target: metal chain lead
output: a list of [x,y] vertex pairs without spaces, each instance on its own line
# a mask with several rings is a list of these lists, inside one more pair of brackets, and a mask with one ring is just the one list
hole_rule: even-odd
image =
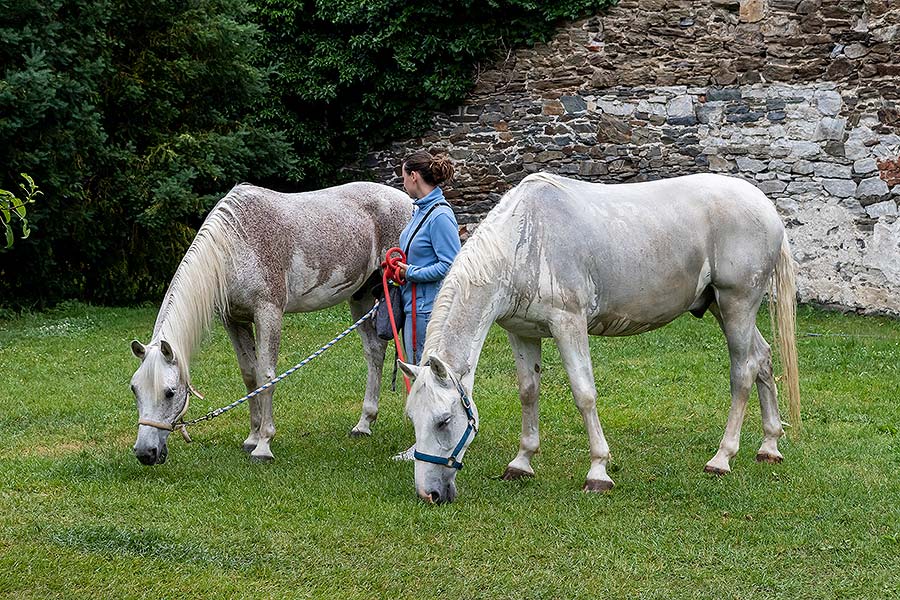
[[229,411],[281,381],[327,350],[358,327],[366,320],[372,317],[378,308],[380,301],[376,300],[375,304],[367,313],[337,336],[305,359],[278,376],[234,402],[226,406],[210,411],[205,415],[188,421],[174,424],[176,428],[185,428],[200,422],[213,419]]

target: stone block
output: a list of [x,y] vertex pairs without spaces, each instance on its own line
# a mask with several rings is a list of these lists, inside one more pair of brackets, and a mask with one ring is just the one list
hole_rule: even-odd
[[821,148],[818,144],[811,142],[790,142],[791,149],[789,156],[795,158],[813,158],[819,156],[821,153]]
[[853,173],[863,175],[875,172],[878,168],[875,160],[871,158],[862,158],[864,159],[859,159],[854,162],[852,167]]
[[817,162],[813,164],[815,175],[820,178],[843,179],[850,179],[852,175],[851,167],[847,165],[843,165],[827,162]]
[[736,87],[734,88],[722,88],[710,87],[706,93],[706,98],[708,102],[719,101],[732,101],[741,100],[742,96],[741,89]]
[[827,179],[823,180],[823,188],[831,195],[840,198],[846,198],[855,196],[857,189],[857,185],[854,181],[846,179]]
[[708,158],[709,170],[713,172],[732,172],[732,163],[726,159],[717,155],[710,155]]
[[587,111],[587,103],[583,97],[575,95],[571,96],[563,95],[559,99],[567,113],[579,113]]
[[759,120],[763,117],[763,113],[752,111],[748,112],[743,112],[731,114],[727,114],[725,117],[726,121],[732,123],[744,123],[755,122]]
[[831,140],[842,141],[844,136],[847,120],[846,118],[841,118],[823,117],[819,122],[817,126],[814,139],[817,140]]
[[868,215],[873,218],[880,218],[881,216],[892,215],[897,215],[898,213],[897,204],[892,200],[887,200],[885,201],[879,202],[866,206],[865,209]]
[[767,170],[767,164],[759,160],[743,157],[737,157],[736,162],[739,170],[743,172],[759,173],[763,171]]
[[740,0],[740,4],[739,15],[741,22],[748,23],[753,23],[762,20],[765,15],[766,8],[766,4],[765,0]]
[[599,100],[597,103],[597,109],[606,114],[617,116],[630,116],[634,113],[635,105],[630,103],[625,103],[614,101]]
[[666,120],[666,123],[670,125],[685,126],[689,126],[698,124],[698,119],[693,116],[688,116],[686,117],[671,117]]
[[790,194],[817,194],[822,192],[822,184],[818,181],[791,181],[787,187],[786,192]]
[[585,160],[580,163],[578,167],[578,174],[585,177],[592,176],[608,175],[608,166],[603,162],[589,160]]
[[636,112],[657,116],[666,117],[667,113],[665,105],[661,103],[654,103],[642,98],[636,106]]
[[844,155],[847,159],[856,161],[857,160],[863,159],[869,156],[869,151],[863,144],[857,143],[849,143],[844,144]]
[[859,184],[856,195],[862,205],[865,206],[878,202],[885,198],[891,192],[886,182],[879,177],[870,177],[872,178],[863,179]]
[[543,151],[536,154],[535,161],[538,162],[548,162],[554,160],[562,159],[565,155],[561,152],[557,151]]
[[870,53],[870,49],[862,44],[858,43],[848,44],[844,49],[844,55],[851,60],[860,58]]
[[843,103],[841,95],[837,92],[833,91],[822,91],[816,93],[816,105],[819,111],[824,115],[833,117],[839,114]]
[[695,117],[693,98],[687,95],[680,95],[667,102],[666,108],[667,114],[669,118],[676,118]]
[[565,114],[565,108],[563,104],[558,100],[550,100],[544,102],[542,109],[542,113],[545,115],[555,116]]
[[761,191],[766,194],[779,194],[785,190],[787,186],[787,183],[779,180],[771,180],[767,181],[762,181],[756,184]]
[[697,118],[700,123],[717,125],[721,123],[722,120],[723,110],[721,106],[705,104],[700,104],[697,108]]

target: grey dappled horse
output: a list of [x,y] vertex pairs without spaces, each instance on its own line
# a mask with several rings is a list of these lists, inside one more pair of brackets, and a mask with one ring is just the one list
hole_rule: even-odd
[[477,362],[490,325],[495,321],[507,330],[515,358],[522,409],[521,448],[504,473],[506,480],[534,474],[530,460],[538,449],[538,398],[542,337],[554,337],[589,438],[591,463],[584,490],[604,491],[614,487],[606,469],[610,454],[596,411],[596,391],[588,343],[588,335],[621,336],[641,333],[663,326],[688,310],[699,318],[709,309],[725,333],[731,364],[731,408],[718,452],[706,465],[707,472],[725,473],[738,449],[739,433],[752,384],[757,383],[765,437],[756,460],[774,462],[783,460],[776,443],[782,434],[770,348],[756,327],[756,313],[773,274],[777,285],[779,343],[795,426],[799,418],[799,391],[794,333],[795,302],[794,267],[782,223],[771,201],[749,182],[718,175],[695,175],[651,182],[615,185],[586,183],[546,174],[529,175],[497,204],[457,257],[436,300],[423,351],[423,367],[401,364],[403,371],[416,380],[406,406],[416,434],[415,484],[418,495],[429,501],[452,501],[456,494],[455,474],[478,426],[478,410],[470,399]]
[[[185,413],[191,388],[188,364],[214,317],[220,315],[235,350],[245,385],[250,392],[275,376],[284,313],[313,311],[348,301],[354,320],[370,310],[374,301],[365,286],[389,248],[395,245],[413,210],[410,198],[399,190],[375,183],[353,183],[322,190],[288,195],[242,183],[231,190],[210,212],[179,266],[163,299],[150,342],[145,346],[134,340],[131,351],[142,361],[131,381],[140,417],[134,452],[141,463],[150,465],[164,462],[167,454],[166,442],[173,424]],[[377,339],[371,319],[358,327],[369,371],[361,416],[351,435],[367,435],[376,418],[386,343]],[[258,460],[273,459],[270,444],[274,431],[271,388],[250,400],[250,428],[242,447]]]

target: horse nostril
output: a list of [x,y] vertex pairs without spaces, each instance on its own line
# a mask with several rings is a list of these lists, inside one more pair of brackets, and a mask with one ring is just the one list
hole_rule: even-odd
[[157,450],[154,448],[146,450],[140,451],[135,451],[136,458],[138,459],[141,464],[148,465],[152,465],[156,464],[157,460]]
[[434,491],[429,494],[431,498],[434,503],[438,503],[440,500],[440,494],[436,491]]

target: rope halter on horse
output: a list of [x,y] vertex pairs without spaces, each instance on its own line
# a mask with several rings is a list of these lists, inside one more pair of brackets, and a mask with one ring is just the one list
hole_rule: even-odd
[[188,410],[190,402],[190,396],[193,395],[202,401],[205,397],[199,393],[190,383],[187,383],[184,403],[182,408],[172,421],[171,423],[166,423],[144,418],[138,419],[138,425],[144,425],[167,431],[174,431],[177,427],[186,443],[190,443],[191,439],[187,431],[186,425],[183,419]]

